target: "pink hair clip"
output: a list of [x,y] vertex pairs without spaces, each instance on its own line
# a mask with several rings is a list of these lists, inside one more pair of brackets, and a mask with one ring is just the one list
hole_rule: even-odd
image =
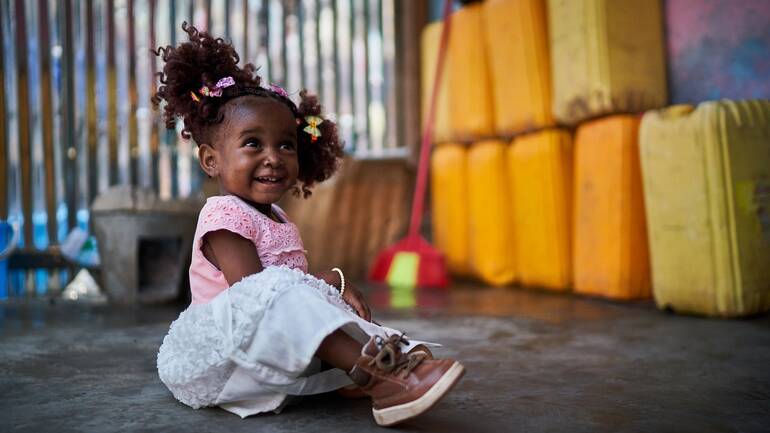
[[204,85],[200,88],[199,92],[202,96],[213,97],[221,97],[222,95],[223,89],[231,86],[235,85],[234,79],[230,76],[228,76],[223,78],[218,81],[213,88]]
[[271,91],[283,97],[288,99],[290,97],[289,96],[285,89],[273,83],[270,83],[268,87],[270,91]]

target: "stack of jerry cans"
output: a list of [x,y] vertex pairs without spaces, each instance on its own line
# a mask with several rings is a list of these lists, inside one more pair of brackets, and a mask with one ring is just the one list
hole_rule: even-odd
[[573,289],[578,293],[624,300],[650,297],[651,290],[646,225],[638,149],[638,137],[639,117],[630,115],[616,115],[581,124],[575,136],[574,242],[574,272]]
[[646,113],[641,126],[641,154],[652,260],[654,296],[659,307],[672,309],[678,312],[725,317],[743,316],[770,310],[770,100],[704,102],[695,109],[689,106],[676,106]]
[[491,84],[490,84],[487,54],[484,41],[482,3],[475,3],[463,7],[452,15],[449,55],[447,66],[452,71],[449,77],[450,111],[452,135],[453,140],[469,142],[494,135],[494,122]]
[[663,106],[667,103],[664,55],[663,28],[660,0],[639,0],[635,1],[609,0],[549,0],[548,4],[549,28],[554,101],[553,106],[554,114],[559,122],[571,125],[602,115],[626,112],[638,112]]
[[519,281],[524,285],[556,290],[569,290],[571,278],[571,244],[572,146],[570,134],[564,130],[551,129],[516,138],[508,151],[509,170],[512,186],[513,225],[517,228],[514,242]]
[[489,57],[490,72],[493,91],[494,121],[497,136],[508,136],[518,133],[534,131],[554,124],[551,108],[551,80],[545,0],[487,0],[483,5],[485,26],[486,46]]
[[[436,71],[440,41],[443,25],[442,21],[426,25],[421,37],[421,97],[422,125],[424,129],[427,118]],[[434,117],[433,140],[438,143],[449,141],[451,136],[448,85],[450,79],[451,69],[445,57],[445,64],[437,97]],[[449,55],[449,49],[446,54]]]
[[464,199],[468,197],[468,173],[467,146],[455,143],[443,143],[434,148],[431,160],[431,176],[432,218],[433,240],[436,247],[445,254],[448,269],[451,274],[463,276],[469,275],[467,203]]
[[481,280],[491,285],[500,286],[512,283],[516,278],[516,265],[513,241],[514,238],[510,197],[510,184],[506,161],[507,143],[500,140],[483,140],[472,145],[468,151],[468,175],[466,179],[469,197],[468,204],[470,260],[472,270]]

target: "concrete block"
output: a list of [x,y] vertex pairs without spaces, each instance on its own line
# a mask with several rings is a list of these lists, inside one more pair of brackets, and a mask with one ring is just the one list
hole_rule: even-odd
[[118,186],[105,191],[96,198],[91,209],[94,232],[98,242],[102,264],[101,285],[111,302],[122,304],[166,302],[177,298],[181,290],[187,290],[186,286],[193,238],[202,201],[197,199],[162,201],[151,191],[128,186]]

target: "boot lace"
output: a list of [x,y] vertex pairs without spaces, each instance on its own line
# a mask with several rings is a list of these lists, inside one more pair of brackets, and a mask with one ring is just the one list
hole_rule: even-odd
[[425,352],[417,352],[404,355],[401,350],[400,344],[409,344],[403,334],[399,335],[394,334],[384,338],[377,336],[375,341],[379,349],[378,354],[367,364],[370,366],[376,366],[378,369],[387,373],[392,373],[405,377],[426,358]]

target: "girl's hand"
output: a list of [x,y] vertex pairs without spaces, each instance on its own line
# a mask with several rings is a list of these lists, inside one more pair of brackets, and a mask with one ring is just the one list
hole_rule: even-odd
[[355,286],[348,282],[346,282],[345,292],[342,297],[357,313],[359,316],[367,321],[371,321],[371,312],[364,296]]

